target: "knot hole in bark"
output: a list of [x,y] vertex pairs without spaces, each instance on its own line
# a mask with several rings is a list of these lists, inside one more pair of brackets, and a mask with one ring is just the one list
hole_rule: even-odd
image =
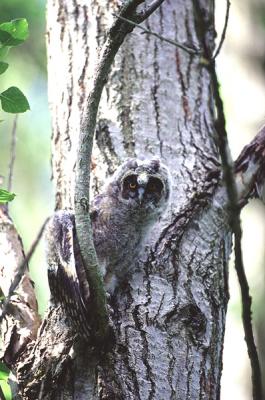
[[206,327],[206,318],[204,314],[202,312],[197,305],[193,304],[189,304],[181,308],[179,312],[179,319],[182,323],[182,324],[186,326],[187,330],[195,341],[198,341],[203,334],[205,333]]
[[205,316],[198,306],[194,303],[190,303],[180,307],[181,308],[177,307],[173,310],[167,314],[165,321],[168,327],[172,334],[179,335],[184,329],[187,334],[194,344],[201,344],[202,338],[206,331],[206,323],[207,321]]

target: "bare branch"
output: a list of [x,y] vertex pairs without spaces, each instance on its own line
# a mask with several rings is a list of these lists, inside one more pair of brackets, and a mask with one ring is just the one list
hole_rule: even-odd
[[217,113],[217,117],[215,127],[218,135],[219,147],[222,163],[225,184],[227,189],[230,224],[232,230],[234,234],[235,260],[235,267],[240,285],[242,302],[242,317],[247,347],[252,370],[252,380],[253,400],[257,400],[262,398],[262,389],[261,374],[259,360],[254,338],[251,317],[251,298],[249,292],[249,288],[244,269],[241,245],[242,232],[240,218],[240,209],[238,201],[237,187],[233,171],[233,166],[231,160],[230,150],[228,145],[227,136],[225,125],[225,119],[222,100],[219,91],[219,85],[215,69],[215,65],[211,64],[209,67],[212,77],[212,82],[214,94]]
[[164,41],[177,47],[180,48],[188,53],[192,55],[198,55],[202,53],[199,50],[191,48],[170,39],[164,37],[152,31],[145,28],[137,23],[133,21],[116,14],[112,14],[116,17],[122,20],[123,21],[127,22],[136,27],[142,30],[144,33],[152,35],[156,37],[162,41]]
[[227,0],[227,3],[226,12],[224,25],[221,37],[220,42],[217,48],[215,53],[212,58],[214,61],[220,52],[225,39],[227,29],[228,25],[229,16],[229,12],[231,4],[229,0]]
[[[215,127],[217,134],[219,151],[221,157],[224,183],[227,191],[228,201],[229,222],[231,229],[234,234],[235,250],[235,267],[240,285],[242,301],[242,317],[246,342],[252,370],[252,382],[253,400],[257,400],[262,398],[262,387],[260,367],[257,350],[255,344],[251,320],[251,298],[249,294],[249,288],[244,269],[242,254],[241,243],[242,232],[240,218],[240,208],[238,200],[237,187],[232,160],[228,144],[224,111],[222,101],[219,90],[219,84],[215,67],[215,60],[211,57],[209,48],[204,44],[205,59],[209,61],[205,65],[211,75],[213,93],[216,109],[216,115]],[[197,10],[201,19],[205,37],[207,35],[208,25],[205,19],[203,10],[199,6]]]
[[49,218],[47,218],[42,225],[36,238],[32,244],[29,251],[25,257],[23,261],[19,266],[16,274],[10,286],[8,294],[5,299],[4,299],[2,308],[2,312],[0,316],[0,324],[7,313],[8,307],[10,300],[21,280],[25,272],[25,268],[27,267],[28,263],[33,255],[38,244],[44,232],[46,225],[49,220]]
[[10,193],[12,189],[13,175],[14,167],[16,155],[16,138],[17,126],[18,114],[16,114],[14,118],[11,136],[10,158],[9,168],[8,185],[8,190]]

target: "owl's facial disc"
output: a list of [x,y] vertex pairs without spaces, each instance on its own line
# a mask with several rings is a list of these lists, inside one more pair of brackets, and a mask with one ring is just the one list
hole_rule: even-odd
[[145,173],[138,174],[140,175],[132,174],[124,178],[122,185],[122,197],[127,200],[130,199],[135,199],[141,206],[145,204],[158,203],[162,196],[164,186],[162,182],[159,178],[153,176],[149,176]]

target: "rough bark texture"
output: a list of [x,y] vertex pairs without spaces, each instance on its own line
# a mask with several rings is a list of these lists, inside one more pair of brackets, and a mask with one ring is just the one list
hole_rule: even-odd
[[[230,237],[225,207],[225,191],[216,188],[215,176],[208,173],[219,165],[214,133],[213,101],[210,86],[210,75],[198,56],[191,56],[177,48],[135,30],[126,40],[116,58],[102,98],[94,147],[93,170],[94,174],[93,189],[97,192],[107,176],[128,156],[145,157],[160,156],[172,172],[173,192],[170,206],[165,216],[146,238],[141,252],[132,269],[136,269],[131,278],[119,291],[112,305],[114,311],[113,320],[116,343],[110,353],[90,366],[91,377],[83,387],[83,393],[95,390],[92,398],[138,399],[219,399],[222,359],[222,348],[227,298],[228,300],[226,266],[230,248]],[[66,0],[48,2],[49,91],[53,120],[53,170],[56,189],[56,206],[61,209],[73,205],[74,167],[80,117],[96,61],[97,49],[103,42],[105,33],[113,18],[112,13],[116,8],[116,2],[88,2]],[[213,2],[198,2],[195,7],[192,1],[167,1],[146,23],[147,28],[171,39],[201,47],[202,40],[210,49],[214,47]],[[201,37],[205,29],[200,29],[202,9],[208,24],[206,37]],[[88,372],[88,365],[83,364],[80,358],[80,377]],[[80,392],[74,392],[78,398],[90,398]]]
[[[7,310],[8,314],[13,314],[5,317],[1,327],[2,341],[0,356],[4,360],[7,365],[11,365],[17,358],[31,340],[35,338],[40,324],[40,320],[38,314],[38,309],[33,284],[29,277],[28,269],[27,268],[15,292],[11,297]],[[0,210],[0,252],[1,256],[0,269],[0,287],[2,295],[7,296],[9,292],[9,288],[14,276],[25,257],[21,239],[16,230],[12,220],[10,218],[5,207],[1,205]]]
[[[38,308],[36,298],[32,281],[30,279],[27,267],[14,293],[10,298],[10,301],[6,309],[6,313],[0,327],[1,339],[0,358],[9,368],[16,364],[29,344],[36,339],[38,329],[40,325],[40,319],[38,313]],[[8,215],[6,207],[2,205],[0,209],[0,293],[6,298],[9,293],[9,288],[13,280],[25,258],[22,242],[11,219]],[[17,391],[16,379],[13,386],[13,393]]]
[[[110,351],[103,353],[79,341],[63,316],[60,308],[49,309],[36,341],[32,341],[13,368],[25,399],[158,399],[219,399],[222,364],[222,349],[228,293],[226,268],[230,249],[230,235],[227,219],[225,190],[218,186],[218,154],[215,142],[213,102],[210,84],[210,74],[199,56],[192,56],[173,46],[151,36],[143,35],[136,29],[126,39],[115,60],[101,102],[93,153],[93,192],[97,193],[105,179],[128,156],[141,158],[159,156],[171,171],[173,188],[170,206],[164,216],[146,237],[132,268],[132,276],[119,289],[111,304],[114,336],[114,345]],[[48,0],[48,49],[49,93],[53,124],[53,174],[56,191],[56,208],[73,208],[74,178],[77,145],[81,116],[90,87],[99,47],[118,7],[117,1]],[[213,1],[167,0],[160,9],[147,20],[146,25],[149,29],[177,41],[208,49],[209,54],[214,46]]]

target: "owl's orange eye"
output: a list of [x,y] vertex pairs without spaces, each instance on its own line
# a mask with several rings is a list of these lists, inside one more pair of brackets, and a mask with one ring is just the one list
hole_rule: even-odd
[[127,199],[131,198],[135,198],[135,197],[137,193],[138,184],[137,181],[137,176],[134,174],[128,176],[123,180],[122,184],[123,198]]

